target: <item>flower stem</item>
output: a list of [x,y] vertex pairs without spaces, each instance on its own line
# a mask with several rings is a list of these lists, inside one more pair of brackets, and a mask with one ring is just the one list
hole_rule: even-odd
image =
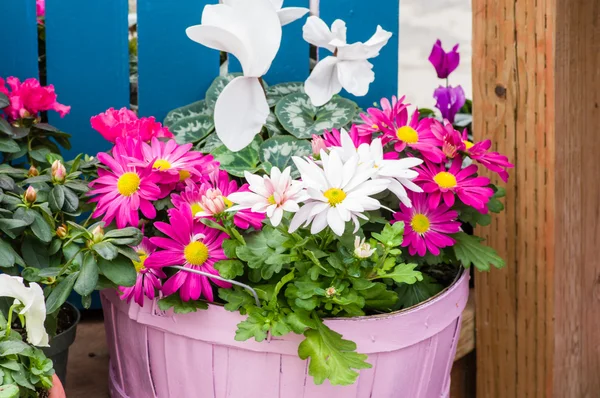
[[12,328],[12,321],[13,313],[16,309],[17,307],[21,305],[22,304],[14,304],[9,308],[7,322],[7,326],[5,332],[5,337],[7,337],[10,335]]

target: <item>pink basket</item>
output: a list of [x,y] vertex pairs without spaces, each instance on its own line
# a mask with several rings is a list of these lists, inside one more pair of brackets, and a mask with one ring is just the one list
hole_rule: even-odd
[[359,352],[368,354],[372,368],[361,371],[358,381],[350,386],[315,385],[311,377],[307,375],[307,362],[297,358],[297,348],[302,336],[292,334],[260,343],[254,341],[238,342],[234,340],[236,326],[243,318],[237,313],[228,312],[222,307],[214,305],[207,310],[185,315],[174,315],[160,311],[154,302],[149,302],[143,307],[122,302],[114,291],[104,290],[102,294],[106,330],[111,359],[109,388],[113,398],[369,398],[437,398],[449,396],[450,375],[461,325],[460,319],[468,298],[468,273],[464,272],[458,281],[439,296],[413,309],[379,316],[327,320],[326,324],[346,338],[357,343]]

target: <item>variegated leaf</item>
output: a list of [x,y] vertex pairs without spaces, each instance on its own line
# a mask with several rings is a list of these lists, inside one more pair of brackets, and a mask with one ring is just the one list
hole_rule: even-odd
[[264,126],[264,127],[267,131],[269,136],[272,137],[274,136],[286,134],[286,132],[282,125],[279,122],[275,114],[271,111]]
[[282,126],[290,133],[296,137],[303,139],[310,138],[313,134],[322,135],[325,130],[344,127],[348,123],[355,117],[358,108],[355,102],[339,97],[335,97],[328,103],[318,108],[313,106],[308,96],[302,93],[293,93],[280,100],[276,106],[275,113]]
[[274,85],[270,87],[266,90],[268,103],[270,107],[274,107],[281,99],[290,94],[299,92],[304,93],[304,82],[290,82],[288,83],[283,83]]
[[214,106],[218,97],[228,83],[232,81],[235,78],[242,75],[241,73],[233,73],[231,74],[227,74],[222,76],[218,76],[212,83],[208,89],[205,96],[206,103],[209,108],[214,109]]
[[213,112],[207,105],[205,100],[201,100],[190,104],[183,107],[177,108],[169,112],[165,118],[163,124],[167,127],[171,127],[175,123],[181,119],[196,116],[212,116]]
[[195,143],[204,138],[214,130],[214,122],[212,116],[199,115],[197,116],[192,116],[181,119],[174,123],[170,128],[170,130],[179,144]]
[[259,152],[262,141],[261,137],[257,136],[250,145],[238,152],[232,152],[223,145],[209,152],[214,156],[215,160],[219,161],[222,169],[235,176],[243,177],[244,171],[255,172],[260,169],[259,162]]
[[293,175],[297,175],[297,171],[292,161],[292,156],[305,156],[310,155],[312,150],[311,145],[308,141],[298,139],[291,136],[277,136],[269,139],[262,143],[259,154],[262,163],[266,171],[270,172],[271,167],[275,166],[276,167],[283,171],[287,166],[292,166]]
[[206,153],[211,153],[217,148],[224,145],[220,139],[219,139],[216,133],[211,133],[204,141],[197,145],[195,149],[203,153],[208,154]]

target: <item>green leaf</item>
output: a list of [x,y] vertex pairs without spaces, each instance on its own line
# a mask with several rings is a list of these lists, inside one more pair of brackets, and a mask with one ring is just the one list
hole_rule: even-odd
[[238,286],[234,286],[230,289],[219,288],[218,293],[219,297],[226,302],[224,308],[228,311],[233,312],[240,311],[241,313],[245,311],[241,310],[241,308],[255,303],[253,296],[243,288]]
[[267,131],[270,137],[287,134],[287,133],[277,118],[277,117],[273,111],[271,111],[268,116],[266,121],[264,127]]
[[138,228],[132,227],[127,227],[120,229],[114,229],[109,231],[105,233],[104,238],[105,240],[109,240],[114,245],[120,245],[135,246],[141,243],[143,236],[141,232]]
[[17,235],[19,235],[23,228],[29,225],[26,221],[14,219],[0,219],[0,230],[1,230],[12,239],[16,239]]
[[359,294],[365,298],[365,308],[372,310],[376,310],[380,312],[390,312],[397,303],[398,299],[397,293],[387,289],[387,285],[383,283],[374,283],[368,288],[363,290],[359,290]]
[[118,255],[115,259],[109,261],[101,257],[98,260],[98,265],[100,272],[116,285],[129,287],[134,285],[136,281],[137,275],[133,262],[128,258],[122,255]]
[[313,134],[318,135],[322,135],[325,130],[343,127],[353,119],[357,111],[357,106],[354,102],[340,97],[336,97],[326,104],[318,108],[313,106],[308,96],[303,93],[294,93],[285,97],[278,102],[275,111],[278,119],[282,126],[291,134],[298,138],[304,139],[311,138]]
[[213,133],[208,136],[197,148],[200,152],[205,153],[203,154],[211,153],[217,148],[224,146],[222,142],[218,137],[216,133]]
[[32,212],[34,215],[34,220],[31,226],[31,230],[40,241],[47,243],[52,240],[52,231],[51,227],[41,214],[37,212],[32,210]]
[[32,149],[34,150],[29,151],[29,155],[35,160],[43,164],[48,163],[46,157],[52,153],[52,151],[50,148],[43,146],[39,146]]
[[62,208],[65,212],[69,213],[73,213],[77,211],[79,207],[79,198],[77,194],[67,187],[63,187],[64,195],[64,202]]
[[0,385],[0,398],[18,398],[20,393],[19,392],[19,387],[14,384],[9,384],[5,385]]
[[259,155],[261,162],[268,165],[266,171],[270,173],[271,166],[278,167],[282,172],[287,166],[292,166],[292,170],[297,174],[298,174],[295,166],[292,161],[292,156],[306,156],[311,154],[312,150],[311,144],[308,141],[300,140],[290,136],[275,136],[263,142],[260,147]]
[[459,213],[459,219],[464,222],[468,223],[475,227],[477,224],[483,226],[488,226],[491,222],[491,218],[490,214],[483,214],[473,208],[462,203],[458,203],[454,206]]
[[173,134],[178,144],[194,143],[198,142],[210,134],[214,129],[214,121],[212,116],[198,115],[184,118],[179,120],[169,127],[169,129]]
[[233,259],[237,258],[236,253],[236,248],[240,246],[241,244],[240,242],[234,239],[227,239],[223,241],[221,245],[225,254],[225,256],[229,258],[229,259]]
[[47,313],[50,314],[55,312],[62,306],[69,296],[72,290],[76,280],[79,275],[79,271],[69,275],[60,282],[51,292],[46,301],[46,305]]
[[12,267],[15,263],[18,255],[9,243],[2,239],[0,242],[0,267],[8,268]]
[[444,288],[441,284],[437,283],[433,278],[425,274],[423,276],[423,280],[417,282],[411,285],[407,284],[403,284],[397,287],[396,291],[398,295],[398,301],[394,309],[395,310],[412,307],[425,301],[441,292]]
[[274,107],[279,101],[288,95],[294,93],[304,93],[304,82],[289,82],[285,83],[282,83],[271,86],[266,89],[267,101],[270,107]]
[[294,279],[295,275],[294,274],[294,270],[293,270],[287,274],[281,278],[281,279],[276,285],[273,294],[271,298],[271,302],[277,301],[277,297],[282,288],[289,282],[290,282]]
[[287,315],[286,321],[293,331],[298,334],[302,334],[308,329],[317,329],[317,324],[311,317],[309,312],[299,309]]
[[96,287],[98,280],[99,275],[97,263],[93,254],[88,251],[84,257],[79,276],[74,286],[74,290],[81,295],[84,296],[90,295]]
[[504,210],[504,204],[500,201],[498,199],[503,197],[507,194],[506,193],[505,189],[502,187],[495,187],[494,185],[494,187],[496,191],[495,193],[490,200],[487,205],[487,206],[490,212],[499,213]]
[[116,258],[119,254],[117,249],[114,245],[106,241],[105,241],[94,244],[91,249],[93,250],[103,258],[107,260],[112,260]]
[[259,156],[259,152],[262,139],[258,135],[249,146],[237,152],[232,152],[223,145],[215,149],[211,152],[215,159],[220,162],[221,169],[225,170],[229,173],[240,178],[244,176],[244,171],[253,172],[258,171]]
[[505,262],[497,253],[494,249],[483,245],[480,243],[485,239],[474,236],[468,235],[463,232],[460,232],[451,236],[457,241],[453,247],[453,249],[458,261],[460,261],[464,267],[468,267],[472,264],[478,269],[482,271],[490,271],[490,264],[497,268],[501,268],[505,266]]
[[18,340],[7,340],[5,341],[0,341],[0,357],[5,357],[16,354],[29,356],[31,351],[31,347],[27,344],[22,341]]
[[3,93],[0,93],[0,109],[7,107],[10,105],[10,101],[7,95]]
[[240,73],[233,73],[231,74],[227,74],[222,76],[218,76],[212,83],[208,89],[206,93],[206,106],[213,110],[217,99],[227,84],[237,77],[243,75]]
[[25,225],[30,225],[34,222],[35,218],[34,211],[28,208],[24,207],[19,207],[15,212],[13,216],[13,219],[21,220],[27,224]]
[[255,307],[249,313],[247,319],[238,324],[235,336],[235,341],[245,341],[253,337],[257,342],[261,342],[265,340],[269,327],[268,319],[262,315],[261,310]]
[[178,293],[166,297],[159,300],[158,302],[159,310],[166,311],[173,307],[174,312],[178,314],[185,314],[195,312],[198,310],[204,310],[208,309],[208,304],[203,301],[190,301],[186,302],[182,301]]
[[48,267],[49,263],[49,257],[48,250],[46,245],[40,243],[38,240],[31,236],[25,236],[23,242],[21,246],[21,251],[26,264],[30,267],[32,267],[40,269]]
[[397,247],[401,245],[403,241],[404,229],[404,222],[397,222],[393,224],[389,224],[385,225],[381,233],[373,233],[372,236],[387,247],[392,248]]
[[305,340],[301,342],[298,348],[298,353],[301,359],[305,359],[310,358],[309,373],[314,379],[315,384],[320,385],[328,378],[332,385],[350,385],[355,382],[359,374],[353,369],[364,369],[373,367],[367,361],[367,355],[356,353],[356,345],[353,341],[344,340],[341,335],[333,331],[323,324],[321,320],[314,319],[317,324],[317,329],[308,329],[304,334]]
[[220,276],[226,279],[232,280],[239,276],[242,276],[244,273],[244,265],[241,261],[237,260],[222,260],[217,262],[214,266],[219,272]]
[[212,116],[213,112],[208,106],[205,100],[201,100],[190,104],[173,110],[168,113],[164,120],[163,125],[170,129],[174,124],[182,119],[191,117],[200,116]]
[[20,151],[20,148],[16,141],[10,138],[0,137],[0,152],[9,153],[16,153]]
[[262,278],[266,280],[270,279],[274,273],[280,272],[284,264],[290,262],[289,255],[283,254],[287,249],[283,247],[283,243],[288,239],[279,231],[270,227],[266,227],[259,232],[252,234],[246,238],[246,246],[239,246],[236,250],[237,257],[247,263],[250,268],[260,270]]
[[61,185],[56,185],[52,189],[48,198],[49,203],[53,211],[59,211],[62,209],[65,202],[65,187]]
[[377,278],[382,278],[393,279],[395,282],[400,283],[412,284],[423,279],[422,272],[415,270],[418,264],[410,263],[408,264],[402,263],[395,266],[394,270],[390,273],[384,273],[378,274]]

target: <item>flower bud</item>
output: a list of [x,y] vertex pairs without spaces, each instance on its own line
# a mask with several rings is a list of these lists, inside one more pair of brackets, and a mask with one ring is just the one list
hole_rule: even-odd
[[228,207],[224,197],[219,189],[208,189],[204,195],[201,200],[201,206],[204,210],[206,212],[210,214],[219,214],[224,212]]
[[314,135],[313,134],[311,143],[312,149],[313,157],[318,158],[320,158],[320,154],[321,150],[326,150],[327,148],[324,139],[316,135]]
[[25,202],[29,204],[33,204],[36,201],[37,197],[37,191],[31,186],[29,186],[26,191],[24,195]]
[[64,239],[68,234],[68,230],[66,225],[65,224],[61,224],[56,230],[56,234],[60,239]]
[[51,168],[51,173],[52,177],[55,182],[63,182],[65,179],[67,172],[64,166],[60,161],[61,160],[55,160],[52,165]]
[[326,296],[329,297],[329,298],[334,296],[337,292],[337,289],[336,291],[335,287],[332,286],[328,288],[325,291]]
[[354,252],[355,256],[361,259],[365,259],[371,257],[373,253],[374,253],[376,249],[372,249],[369,243],[365,242],[365,238],[363,238],[361,242],[361,238],[357,236],[355,237],[354,248],[355,246]]
[[92,232],[92,239],[94,243],[98,243],[102,241],[104,237],[104,228],[103,230],[102,226],[98,225]]
[[39,171],[35,166],[31,166],[29,169],[27,176],[30,177],[40,176],[39,175]]

